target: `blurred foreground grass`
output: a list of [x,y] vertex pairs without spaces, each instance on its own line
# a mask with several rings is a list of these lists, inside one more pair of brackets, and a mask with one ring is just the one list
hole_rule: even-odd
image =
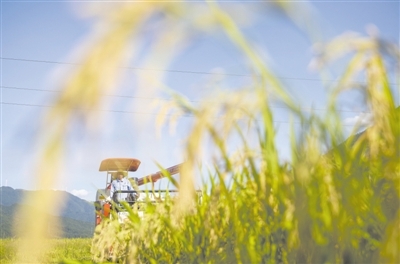
[[[52,246],[52,250],[39,257],[39,263],[61,263],[65,260],[75,260],[80,262],[91,261],[91,256],[90,251],[92,239],[50,239],[41,242],[50,244]],[[21,243],[21,239],[0,239],[0,263],[38,263],[35,259],[31,259],[31,255],[26,255],[17,260],[17,246]]]
[[92,252],[95,260],[104,261],[111,257],[124,263],[399,263],[399,229],[400,225],[399,214],[400,202],[399,198],[400,160],[399,150],[400,136],[399,129],[400,109],[389,108],[384,131],[373,125],[363,132],[335,146],[325,153],[321,152],[320,147],[325,140],[327,130],[310,120],[305,121],[310,130],[293,145],[293,162],[281,163],[273,159],[274,145],[268,145],[265,130],[261,130],[259,136],[259,148],[250,148],[244,138],[242,155],[239,159],[228,155],[219,133],[213,132],[214,126],[210,131],[220,153],[220,163],[216,163],[209,174],[203,175],[208,181],[201,204],[194,203],[180,210],[180,198],[155,206],[149,205],[146,219],[140,220],[135,211],[131,212],[130,221],[122,225],[116,221],[105,221],[97,228]]
[[[174,93],[175,100],[160,112],[161,117],[173,119],[183,114],[192,116],[193,121],[182,151],[186,161],[177,187],[181,192],[178,200],[168,200],[163,204],[147,206],[147,217],[142,221],[133,210],[128,221],[123,226],[116,221],[105,221],[97,228],[91,253],[95,261],[102,262],[110,258],[127,263],[400,263],[399,247],[400,139],[400,111],[395,102],[397,87],[389,82],[389,65],[399,65],[400,58],[397,44],[390,44],[374,36],[345,35],[326,43],[318,45],[317,65],[323,70],[340,57],[347,60],[341,76],[330,86],[326,109],[321,115],[303,109],[252,47],[230,15],[211,0],[205,15],[200,17],[183,3],[139,3],[122,5],[107,14],[105,20],[110,23],[109,30],[88,54],[75,75],[69,79],[49,116],[49,124],[53,125],[47,134],[38,181],[41,187],[51,188],[60,162],[69,126],[83,113],[86,118],[94,113],[76,109],[89,109],[98,105],[101,93],[109,90],[113,76],[132,35],[138,38],[141,27],[148,22],[156,21],[157,35],[149,49],[147,61],[160,60],[161,66],[169,59],[176,44],[199,28],[219,28],[246,57],[255,77],[246,87],[211,94],[210,99],[195,103]],[[360,134],[357,125],[347,141],[337,101],[350,90],[358,90],[362,103],[371,118],[370,126]],[[293,121],[287,140],[291,142],[291,161],[280,161],[276,141],[277,128],[271,105],[274,101],[287,109]],[[46,219],[27,219],[26,238],[41,243],[46,225]],[[19,261],[23,261],[25,252],[38,255],[34,258],[40,261],[40,253],[46,250],[24,240],[19,249]],[[138,77],[138,89],[149,89],[160,79],[152,71],[151,76]],[[195,176],[203,179],[203,199],[201,204],[196,203],[193,182]],[[56,207],[56,202],[49,197],[35,199],[46,201],[46,207]],[[291,4],[276,1],[277,5],[289,14]],[[201,159],[206,145],[208,165]]]

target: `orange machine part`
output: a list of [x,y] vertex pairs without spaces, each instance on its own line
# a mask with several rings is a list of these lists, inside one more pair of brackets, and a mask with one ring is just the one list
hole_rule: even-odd
[[96,214],[96,226],[100,224],[101,223],[101,219],[100,214]]
[[103,206],[103,213],[104,217],[107,217],[108,218],[110,214],[111,206],[109,203],[105,203]]

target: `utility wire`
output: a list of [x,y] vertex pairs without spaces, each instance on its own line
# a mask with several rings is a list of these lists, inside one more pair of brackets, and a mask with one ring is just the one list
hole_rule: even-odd
[[[113,110],[107,109],[108,110],[100,109],[86,109],[74,108],[74,110],[94,111],[103,112],[125,113],[131,114],[150,115],[159,115],[155,113],[136,112],[130,111],[117,110]],[[21,106],[36,107],[40,107],[51,108],[55,107],[54,105],[50,105],[34,104],[21,103],[7,102],[1,102],[2,105],[8,105]]]
[[[143,68],[126,66],[122,66],[118,68],[131,70],[152,71],[160,71],[176,73],[198,74],[205,75],[214,75],[218,74],[219,75],[233,76],[246,77],[250,77],[254,75],[249,74],[224,73],[215,73],[211,72],[195,71],[175,70],[169,69],[157,69]],[[55,64],[64,65],[70,65],[79,66],[84,64],[78,63],[63,62],[55,61],[41,60],[25,59],[6,57],[1,57],[2,60],[17,61],[31,62],[40,63]]]
[[[75,108],[75,110],[81,110],[88,111],[86,110],[101,112],[108,112],[119,113],[128,114],[149,115],[160,115],[157,113],[152,113],[138,112],[130,111],[116,110],[112,110],[106,109],[108,110],[102,109],[83,109]],[[47,105],[35,104],[18,103],[4,102],[0,102],[1,105],[9,105],[20,106],[37,107],[41,107],[52,108],[56,106]],[[276,120],[272,122],[275,123],[279,123],[292,124],[290,123],[299,124],[303,124],[300,122],[296,122],[286,121]],[[181,117],[193,118],[195,116],[191,114],[184,114],[186,115],[181,115]],[[342,126],[355,126],[353,125],[348,125],[342,124]],[[225,117],[221,117],[220,119],[224,118]],[[172,115],[167,115],[170,116]]]
[[[94,109],[90,109],[91,111],[106,112],[122,113],[126,114],[130,114],[149,115],[157,115],[159,114],[155,113],[135,112],[131,111],[114,110]],[[2,105],[11,105],[20,106],[37,107],[41,107],[52,108],[56,106],[47,105],[35,104],[17,103],[5,102],[1,102]],[[292,123],[289,121],[272,121],[275,123]],[[187,115],[182,115],[182,117],[194,117],[194,115],[190,114],[185,114]],[[82,109],[76,108],[76,110],[90,110],[88,109]],[[296,122],[294,123],[299,123],[300,125],[300,122]]]
[[[118,68],[130,70],[151,71],[159,71],[175,73],[195,74],[204,75],[219,75],[228,76],[245,77],[249,77],[256,76],[253,74],[249,74],[227,73],[217,73],[213,72],[195,71],[181,70],[163,69],[159,69],[143,68],[126,66],[122,66]],[[15,61],[32,62],[37,63],[44,63],[51,64],[68,65],[79,66],[84,64],[79,63],[63,62],[57,61],[41,60],[27,59],[7,57],[0,57],[0,59],[4,60]],[[321,81],[320,79],[310,78],[288,77],[277,77],[278,79],[287,80],[294,80],[315,81]],[[327,80],[333,82],[338,82],[338,80]]]
[[[60,93],[63,91],[57,90],[46,89],[28,88],[23,87],[7,86],[0,86],[2,88],[6,89],[19,90],[34,91],[41,92],[45,92]],[[105,94],[101,94],[102,96],[109,97],[113,97],[128,98],[135,99],[152,100],[157,99],[161,100],[170,101],[167,99],[157,98],[145,97],[141,97],[125,95],[121,95]],[[190,101],[193,102],[197,102],[195,101]]]
[[[45,107],[53,107],[55,106],[36,104],[26,104],[11,102],[1,102],[1,104],[6,105],[26,106]],[[101,110],[97,109],[96,111],[108,112],[127,113],[139,114],[143,114],[158,115],[154,113],[132,112],[130,111],[114,110]],[[360,111],[350,110],[342,110],[338,109],[337,112],[359,113],[372,113],[369,111],[364,111],[358,110]],[[319,108],[311,108],[313,107],[307,108],[303,107],[300,109],[307,111],[327,111],[327,109]],[[272,105],[269,107],[273,108],[282,109],[289,109],[289,107],[283,106],[276,106]]]
[[[200,71],[177,70],[167,69],[157,69],[145,68],[126,66],[122,66],[118,68],[130,70],[150,71],[154,71],[176,73],[192,74],[205,75],[218,75],[238,77],[252,77],[257,75],[251,74],[225,73],[208,72]],[[82,63],[64,62],[58,61],[42,60],[28,59],[8,57],[0,57],[1,60],[18,61],[28,62],[41,63],[54,64],[79,66],[84,64],[80,64]],[[320,82],[323,80],[312,78],[288,77],[281,77],[277,76],[278,79],[285,80],[295,80],[312,81],[316,81]],[[338,82],[341,80],[324,80],[330,82]],[[362,84],[366,82],[353,82],[355,83]],[[396,83],[389,83],[393,85],[399,85]]]
[[[31,91],[46,92],[61,93],[61,91],[46,89],[25,88],[21,87],[5,86],[0,86],[0,87],[5,89],[26,90]],[[126,95],[110,95],[104,94],[101,96],[112,97],[127,98],[134,99],[155,100],[155,99],[160,100],[167,101],[171,101],[173,100],[159,98],[143,97],[138,97]],[[301,107],[300,109],[308,111],[314,111],[312,110],[319,111],[326,111],[328,110],[323,108],[305,107]],[[370,113],[370,111],[365,111],[345,110],[339,109],[336,111],[340,112],[359,113]],[[270,105],[271,108],[284,109],[289,109],[289,107],[283,106]],[[200,102],[201,101],[188,100],[189,102],[196,103]]]

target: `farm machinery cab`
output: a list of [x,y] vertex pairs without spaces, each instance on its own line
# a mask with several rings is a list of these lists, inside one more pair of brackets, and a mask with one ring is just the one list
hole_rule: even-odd
[[[133,188],[123,188],[114,191],[112,197],[110,197],[113,180],[117,179],[118,175],[128,176],[128,172],[136,172],[141,162],[139,160],[131,158],[110,158],[102,161],[100,165],[99,171],[106,172],[106,181],[105,188],[97,190],[95,204],[95,224],[96,226],[100,224],[103,218],[108,218],[112,217],[111,210],[115,210],[120,221],[127,217],[128,214],[120,202],[125,202],[132,206],[132,205],[141,200],[141,194],[139,188],[137,187],[151,182],[153,183],[161,178],[165,177],[164,173],[161,171],[139,178],[133,177],[127,178]],[[179,173],[181,164],[165,169],[165,171],[172,175]],[[154,192],[159,193],[166,192],[166,190],[155,190]],[[167,192],[171,193],[176,192],[170,190]]]

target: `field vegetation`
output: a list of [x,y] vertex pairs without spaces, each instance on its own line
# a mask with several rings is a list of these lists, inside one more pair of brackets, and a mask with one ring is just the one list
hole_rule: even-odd
[[[172,54],[168,52],[189,37],[191,30],[222,30],[247,58],[254,72],[254,81],[246,87],[227,92],[217,91],[199,103],[194,103],[173,92],[174,101],[161,109],[160,120],[175,122],[176,117],[190,114],[195,118],[184,149],[186,160],[179,182],[174,183],[180,191],[179,199],[169,199],[158,205],[147,204],[145,220],[140,220],[135,209],[131,210],[129,221],[122,225],[115,221],[104,221],[96,230],[90,254],[95,262],[111,260],[126,263],[399,263],[400,217],[399,213],[400,173],[400,110],[396,108],[394,88],[389,80],[390,64],[398,67],[399,51],[397,44],[388,43],[374,36],[345,35],[317,47],[316,64],[322,72],[338,59],[345,60],[341,77],[328,88],[329,98],[325,113],[321,115],[301,108],[265,62],[261,60],[230,15],[213,1],[209,1],[209,12],[200,17],[186,5],[179,3],[142,3],[118,5],[105,20],[111,24],[110,29],[85,59],[85,63],[69,81],[50,116],[55,122],[54,133],[46,141],[43,163],[57,164],[68,126],[73,122],[76,108],[87,109],[97,105],[101,91],[107,90],[116,67],[120,62],[129,39],[139,31],[142,24],[156,19],[159,30],[147,59],[164,58],[166,63]],[[373,120],[368,128],[360,132],[357,125],[349,138],[345,135],[338,107],[338,99],[354,89],[362,95],[360,99]],[[290,161],[280,161],[271,102],[278,103],[288,109],[293,119],[290,138],[292,156]],[[204,185],[202,203],[197,202],[193,182],[193,176],[202,177]],[[39,238],[46,220],[38,219],[32,223],[32,232],[27,234],[28,239]],[[56,167],[41,166],[45,169],[38,180],[48,184]],[[291,20],[292,5],[276,0],[276,4]],[[207,145],[207,154],[213,162],[205,165],[199,160]],[[25,241],[19,244],[19,261],[30,245]],[[144,76],[140,80],[148,89],[155,77]],[[78,260],[68,249],[64,257]],[[87,240],[75,240],[85,244],[81,250],[87,250]]]
[[[38,258],[39,263],[58,263],[69,262],[66,260],[72,260],[83,263],[86,262],[91,263],[92,261],[90,251],[92,240],[92,238],[88,238],[80,239],[71,238],[69,239],[54,239],[44,240],[44,243],[50,244],[48,245],[52,247],[52,250],[44,253]],[[21,244],[21,239],[15,239],[10,238],[6,239],[0,239],[0,263],[35,263],[35,262],[30,255],[20,256],[19,260],[17,257],[17,249],[20,242]]]

